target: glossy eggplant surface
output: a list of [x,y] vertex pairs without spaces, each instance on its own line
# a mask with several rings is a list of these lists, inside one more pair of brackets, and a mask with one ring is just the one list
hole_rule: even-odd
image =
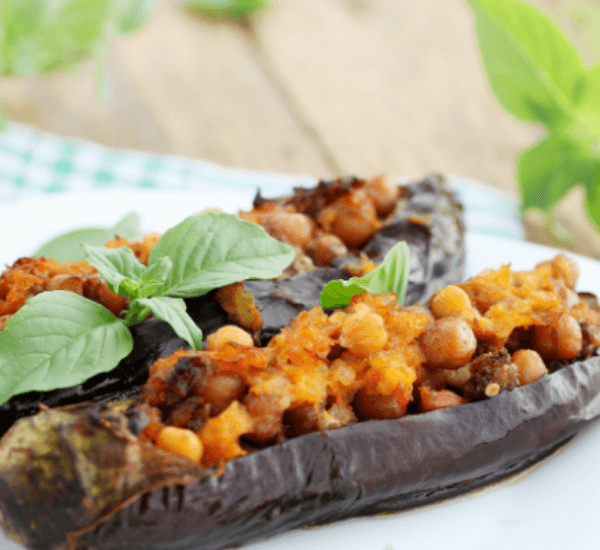
[[307,434],[230,461],[222,468],[205,469],[135,438],[127,428],[128,418],[117,406],[94,405],[44,411],[33,418],[19,420],[4,437],[0,451],[0,515],[5,532],[26,547],[37,550],[218,550],[301,526],[321,524],[354,516],[406,509],[469,491],[518,472],[552,452],[600,415],[600,358],[596,356],[562,367],[534,383],[503,392],[491,399],[392,420],[369,421],[331,431]]

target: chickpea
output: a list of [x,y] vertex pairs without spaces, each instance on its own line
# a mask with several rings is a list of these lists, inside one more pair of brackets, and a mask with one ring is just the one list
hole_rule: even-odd
[[383,174],[373,178],[365,183],[366,192],[372,201],[378,216],[383,218],[392,212],[396,205],[400,195],[400,189],[387,175]]
[[365,419],[388,419],[399,418],[407,414],[407,403],[401,403],[395,393],[388,395],[382,395],[374,392],[365,387],[360,389],[356,395],[353,404],[354,408],[359,416]]
[[265,224],[265,230],[273,237],[292,246],[296,246],[306,251],[314,229],[313,221],[306,215],[299,213],[291,213],[282,212],[272,215]]
[[368,306],[360,303],[355,313],[348,315],[343,324],[339,341],[340,345],[346,348],[357,355],[365,357],[382,349],[388,341],[388,334],[384,323],[384,319],[378,314],[370,311]]
[[363,189],[359,189],[351,192],[337,199],[330,207],[326,208],[319,214],[318,221],[326,231],[330,230],[335,234],[349,247],[357,248],[364,244],[381,226],[374,206]]
[[543,359],[552,360],[567,360],[575,358],[582,351],[583,339],[582,330],[577,320],[569,314],[563,313],[556,321],[546,326],[538,326],[534,327],[532,341],[533,347]]
[[155,442],[157,447],[162,449],[187,458],[196,463],[200,462],[203,452],[203,444],[197,435],[192,431],[188,429],[171,426],[167,426],[162,429],[158,435]]
[[332,234],[321,233],[321,234],[314,237],[309,243],[306,250],[308,254],[313,260],[316,265],[323,266],[330,266],[333,259],[348,255],[348,250],[340,238]]
[[525,385],[535,381],[548,372],[545,364],[541,357],[535,350],[525,349],[515,351],[512,355],[512,362],[516,364],[518,368],[520,384]]
[[220,348],[227,343],[233,343],[245,347],[253,347],[254,343],[250,334],[241,328],[235,325],[225,325],[213,333],[207,336],[207,349],[210,351],[214,351]]
[[421,346],[425,354],[427,366],[433,368],[456,369],[465,365],[471,358],[476,349],[477,341],[471,328],[464,319],[455,317],[446,317],[436,321],[426,329],[421,338]]
[[437,291],[431,301],[431,309],[436,317],[447,317],[453,315],[458,315],[466,310],[468,311],[472,310],[472,305],[469,297],[465,291],[459,287],[454,285],[450,285]]
[[460,405],[468,402],[468,400],[460,396],[454,392],[447,389],[435,390],[426,386],[420,386],[419,389],[420,399],[419,410],[423,412]]
[[245,390],[245,385],[242,377],[236,374],[222,374],[209,377],[202,391],[202,396],[211,406],[211,414],[218,414],[226,409],[235,399],[239,399],[243,394]]

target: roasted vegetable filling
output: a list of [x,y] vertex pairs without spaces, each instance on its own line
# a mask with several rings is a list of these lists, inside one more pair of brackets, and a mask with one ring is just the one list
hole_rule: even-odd
[[328,314],[318,307],[302,313],[264,347],[254,347],[250,335],[237,327],[223,327],[209,337],[206,351],[180,351],[151,365],[149,378],[135,406],[144,410],[149,420],[141,435],[164,449],[174,451],[206,466],[221,463],[259,448],[313,431],[337,428],[361,420],[398,418],[405,415],[463,404],[539,380],[555,362],[587,358],[600,346],[600,313],[581,300],[574,290],[578,275],[577,266],[565,256],[560,255],[528,272],[514,272],[507,266],[485,272],[460,285],[451,285],[437,292],[427,307],[417,305],[401,308],[393,295],[373,295],[366,293],[354,297],[349,307]]

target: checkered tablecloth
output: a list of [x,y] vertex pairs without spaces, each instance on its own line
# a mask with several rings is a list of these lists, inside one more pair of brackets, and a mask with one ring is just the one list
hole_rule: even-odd
[[[159,155],[130,150],[113,149],[89,142],[63,138],[12,123],[0,135],[0,202],[18,198],[30,194],[54,196],[67,193],[94,191],[109,189],[180,191],[199,191],[208,192],[212,189],[246,190],[260,188],[265,196],[287,193],[296,185],[313,185],[315,178],[228,168],[209,162],[168,155]],[[524,239],[524,231],[519,219],[517,204],[514,198],[488,186],[454,176],[452,181],[465,205],[468,231],[517,239]]]

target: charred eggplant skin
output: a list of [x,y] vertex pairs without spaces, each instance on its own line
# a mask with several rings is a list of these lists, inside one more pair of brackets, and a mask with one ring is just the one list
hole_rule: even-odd
[[[408,241],[411,257],[411,269],[405,304],[423,301],[439,288],[463,279],[465,259],[464,232],[462,207],[442,176],[429,176],[423,180],[403,186],[404,196],[391,223],[373,237],[364,248],[376,261],[380,261],[390,248],[400,240]],[[180,348],[189,348],[183,339],[178,338],[167,323],[153,319],[131,328],[135,344],[134,351],[111,372],[100,374],[77,386],[44,392],[30,392],[16,396],[0,407],[0,435],[4,434],[16,419],[38,413],[40,404],[53,407],[91,400],[125,399],[137,393],[146,380],[148,367],[158,358],[167,356]],[[350,278],[340,268],[320,268],[279,282],[266,280],[248,281],[247,285],[263,318],[263,328],[261,339],[264,344],[303,310],[307,310],[318,304],[321,289],[329,280]],[[225,312],[213,301],[212,294],[187,301],[188,312],[206,335],[223,325],[230,323]]]
[[[5,531],[31,549],[40,550],[126,550],[219,550],[302,526],[319,524],[361,515],[400,510],[457,495],[516,473],[551,453],[600,415],[600,356],[563,367],[529,385],[502,392],[492,399],[393,420],[364,422],[328,432],[308,434],[228,462],[222,473],[188,466],[176,474],[174,468],[162,467],[166,473],[161,478],[152,466],[147,466],[154,476],[143,490],[122,495],[111,506],[85,510],[88,522],[82,522],[82,495],[95,494],[81,479],[81,467],[75,456],[59,479],[44,478],[37,465],[38,456],[14,460],[11,465],[0,464],[0,513]],[[23,419],[7,434],[15,444],[23,443],[18,431],[29,420]],[[34,479],[43,484],[44,491],[33,491],[18,480]],[[107,422],[96,422],[100,437],[105,442]],[[9,457],[16,449],[6,448],[6,438],[1,456]],[[23,516],[22,498],[28,498],[27,517]],[[119,471],[135,471],[131,464],[124,463]],[[55,460],[56,449],[48,451]],[[88,419],[86,427],[95,425]],[[115,441],[125,439],[121,433]]]

